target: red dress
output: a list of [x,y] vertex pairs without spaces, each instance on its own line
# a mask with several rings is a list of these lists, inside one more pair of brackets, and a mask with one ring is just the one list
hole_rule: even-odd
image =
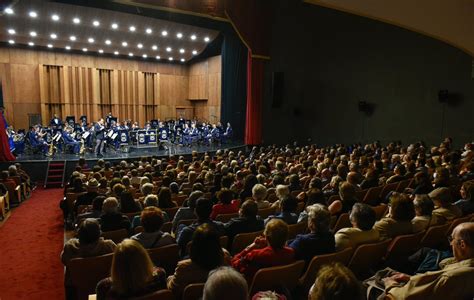
[[210,217],[213,221],[219,214],[228,214],[237,213],[239,210],[239,201],[237,200],[232,200],[230,204],[223,204],[219,203],[214,205]]
[[267,246],[267,247],[260,249],[249,250],[245,249],[238,254],[234,256],[231,262],[232,266],[246,277],[247,281],[250,282],[257,271],[262,268],[291,264],[295,261],[294,252],[293,248],[286,247],[279,249],[274,250],[271,246]]

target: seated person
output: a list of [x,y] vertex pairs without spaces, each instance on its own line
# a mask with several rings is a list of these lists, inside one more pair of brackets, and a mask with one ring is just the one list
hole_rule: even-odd
[[414,206],[412,201],[407,195],[398,193],[392,193],[390,197],[389,210],[387,216],[376,222],[373,228],[379,232],[381,240],[389,239],[401,235],[409,234],[413,233],[413,227],[411,221],[415,216]]
[[144,232],[138,233],[130,238],[139,242],[143,247],[147,249],[156,248],[163,246],[176,243],[174,239],[169,233],[160,231],[163,224],[163,215],[161,209],[153,206],[145,208],[141,213],[141,223],[144,228]]
[[[213,270],[209,273],[209,277],[206,281],[203,292],[203,300],[219,300],[223,299],[230,300],[245,300],[249,298],[248,291],[248,285],[244,277],[238,272],[234,269],[230,267],[220,267]],[[233,291],[230,294],[229,291]]]
[[208,223],[204,223],[197,227],[193,233],[191,249],[190,250],[190,257],[191,258],[179,261],[174,274],[168,277],[167,282],[167,288],[171,290],[175,296],[176,299],[181,299],[182,293],[187,285],[194,283],[205,283],[208,277],[209,271],[226,264],[228,259],[228,254],[221,248],[219,240],[220,234]]
[[427,173],[425,172],[417,172],[414,177],[414,181],[415,185],[413,189],[407,188],[406,191],[407,192],[411,193],[413,195],[422,194],[426,194],[430,193],[433,189]]
[[66,293],[69,294],[73,294],[75,290],[71,290],[72,283],[67,266],[71,259],[78,258],[83,258],[99,256],[111,253],[115,250],[116,246],[112,240],[104,240],[101,236],[101,232],[99,222],[95,219],[89,219],[84,220],[79,226],[77,233],[77,238],[72,238],[65,243],[63,250],[61,253],[61,261],[66,267],[65,279]]
[[[120,193],[120,211],[123,213],[136,213],[141,211],[142,209],[141,204],[137,201],[135,201],[131,192],[126,190],[124,190],[124,191]],[[115,187],[119,186],[120,185],[116,185],[114,188],[115,191]]]
[[146,295],[162,289],[166,289],[166,275],[163,269],[155,267],[146,250],[136,241],[130,239],[126,239],[119,244],[115,250],[113,257],[110,277],[101,280],[97,285],[96,292],[98,300],[109,299],[129,299]]
[[226,234],[229,238],[229,242],[232,242],[234,238],[237,234],[244,233],[256,232],[264,229],[264,223],[260,216],[257,216],[258,211],[258,207],[256,202],[252,200],[246,200],[243,204],[239,211],[239,217],[231,219],[228,223],[224,224]]
[[173,201],[172,202],[172,197],[170,189],[166,187],[161,187],[161,188],[158,194],[158,207],[162,209],[171,208],[177,207],[177,203]]
[[474,182],[472,181],[468,181],[463,183],[461,187],[460,192],[462,198],[459,200],[455,202],[455,204],[462,212],[464,216],[467,215],[474,213]]
[[340,251],[349,247],[355,249],[362,244],[378,242],[380,237],[378,231],[373,228],[376,218],[375,212],[370,205],[360,203],[354,204],[349,216],[352,227],[348,228],[342,228],[335,234],[336,250]]
[[277,196],[277,200],[271,204],[271,206],[276,208],[277,211],[280,211],[280,207],[282,199],[290,195],[290,190],[288,186],[286,185],[280,184],[276,186],[275,191],[275,195]]
[[[158,207],[158,198],[155,194],[150,194],[145,197],[143,204],[144,203],[144,208],[149,207]],[[141,219],[140,215],[134,216],[132,222],[132,228],[135,228],[142,225],[141,223]],[[169,218],[168,214],[164,211],[162,211],[163,221],[164,223],[169,222]]]
[[234,256],[231,262],[233,267],[245,276],[248,282],[250,282],[255,274],[259,269],[268,267],[291,264],[295,261],[294,249],[285,246],[288,236],[288,225],[280,219],[272,219],[266,225],[263,236],[257,237],[254,242],[242,251]]
[[392,276],[383,279],[385,290],[385,294],[389,295],[396,299],[426,299],[430,298],[441,299],[472,299],[474,292],[474,286],[472,283],[474,280],[474,222],[467,222],[458,225],[449,237],[450,244],[454,255],[454,260],[450,259],[441,270],[428,272],[412,276],[401,273],[397,273]]
[[356,194],[356,190],[354,186],[348,182],[344,182],[340,184],[339,191],[340,200],[336,200],[332,203],[330,203],[328,208],[332,215],[339,215],[343,213],[348,213],[351,209],[353,205],[357,202]]
[[295,255],[295,259],[298,260],[302,259],[308,264],[314,256],[324,254],[333,253],[335,250],[335,240],[334,235],[330,230],[330,222],[331,216],[327,208],[320,204],[315,204],[309,208],[308,219],[307,223],[310,233],[304,234],[298,234],[295,239],[288,243],[288,247],[294,249]]
[[309,292],[308,300],[320,300],[324,299],[341,300],[349,299],[356,300],[361,300],[366,299],[363,289],[360,283],[352,272],[352,271],[340,263],[336,262],[336,263],[323,266],[318,272],[316,279]]
[[434,204],[435,208],[432,213],[436,218],[437,216],[438,224],[443,224],[447,222],[451,221],[456,218],[462,217],[462,211],[456,206],[452,202],[451,190],[446,187],[440,187],[442,188],[437,188],[428,194],[432,200]]
[[129,230],[131,225],[129,219],[126,215],[122,215],[119,211],[119,205],[117,199],[114,197],[109,197],[105,199],[102,207],[103,213],[100,218],[100,222],[102,231],[112,231],[116,230],[123,229]]
[[203,224],[207,224],[215,230],[218,234],[220,236],[225,234],[224,226],[221,222],[217,222],[210,219],[210,215],[212,211],[212,202],[208,199],[203,197],[198,199],[196,203],[195,214],[198,220],[192,224],[188,226],[183,225],[179,226],[176,237],[177,242],[180,247],[180,253],[183,258],[186,254],[186,246],[192,239],[193,234],[197,227]]
[[92,211],[85,212],[77,216],[76,221],[77,224],[80,224],[81,221],[87,218],[90,218],[99,219],[102,214],[102,210],[103,204],[106,198],[105,196],[98,196],[92,200]]
[[393,175],[387,179],[386,184],[395,183],[395,182],[399,182],[405,179],[404,174],[405,176],[406,170],[405,165],[397,164],[394,169],[394,175]]
[[[252,197],[256,202],[257,204],[259,209],[262,209],[270,207],[270,203],[266,200],[265,199],[267,195],[267,190],[265,186],[261,184],[255,184],[253,188],[252,189]],[[241,198],[241,199],[245,201],[246,200]]]
[[377,174],[375,170],[376,169],[369,168],[371,169],[368,169],[363,180],[362,181],[359,186],[363,190],[378,186],[378,181]]
[[81,144],[77,141],[71,136],[72,132],[72,128],[69,127],[64,130],[63,129],[62,136],[63,140],[66,147],[69,145],[72,149],[72,152],[75,154],[79,154]]
[[74,213],[77,213],[77,209],[82,205],[91,205],[94,198],[95,198],[99,195],[97,191],[98,189],[99,184],[97,180],[93,178],[87,182],[87,190],[86,194],[80,195],[77,199],[74,204]]
[[217,196],[219,203],[214,205],[212,211],[210,218],[214,219],[220,214],[228,214],[237,213],[239,210],[239,201],[235,200],[233,200],[233,192],[228,189],[224,188],[217,192]]
[[174,217],[172,223],[172,231],[176,233],[177,228],[180,221],[185,220],[195,219],[196,217],[194,213],[194,210],[196,206],[196,201],[204,195],[204,193],[200,191],[193,191],[189,196],[188,200],[186,201],[188,206],[184,206],[179,208]]
[[270,216],[265,220],[265,223],[267,223],[272,219],[277,218],[275,219],[280,219],[282,220],[289,225],[294,224],[296,224],[298,220],[298,214],[296,214],[297,205],[297,201],[293,196],[289,195],[282,199],[282,200],[280,204],[280,208],[281,212],[278,214]]
[[416,194],[413,202],[415,210],[415,216],[412,220],[413,230],[414,233],[426,230],[431,226],[436,225],[438,222],[436,216],[432,214],[434,208],[434,204],[432,200],[426,195],[420,194]]

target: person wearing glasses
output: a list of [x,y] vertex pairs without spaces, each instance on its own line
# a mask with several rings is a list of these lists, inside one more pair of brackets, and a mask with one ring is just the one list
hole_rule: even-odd
[[467,222],[458,225],[448,237],[455,259],[449,258],[440,262],[441,270],[428,272],[411,276],[401,273],[397,273],[389,277],[383,279],[385,290],[385,294],[391,296],[395,299],[470,299],[474,297],[474,265],[474,222]]

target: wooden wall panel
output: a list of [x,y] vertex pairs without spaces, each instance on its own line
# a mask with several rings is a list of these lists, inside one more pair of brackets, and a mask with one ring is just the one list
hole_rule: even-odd
[[[211,115],[220,114],[220,55],[189,66],[147,61],[141,61],[47,51],[35,51],[26,49],[4,48],[0,47],[0,79],[2,83],[6,120],[17,128],[28,128],[28,114],[41,114],[44,125],[48,123],[52,114],[57,111],[63,119],[67,115],[75,115],[77,119],[82,115],[87,115],[90,122],[105,116],[106,110],[110,110],[121,120],[131,119],[136,120],[142,125],[153,116],[164,120],[176,117],[177,108],[188,114],[211,120]],[[101,102],[99,69],[110,69],[110,95],[106,106]],[[58,66],[58,78],[53,85],[57,93],[51,97],[51,91],[46,88],[51,83],[51,78],[44,75],[44,69],[48,66]],[[194,92],[197,98],[208,100],[195,105],[190,99]],[[151,73],[153,79],[147,83],[145,76]],[[194,89],[190,95],[190,86]]]

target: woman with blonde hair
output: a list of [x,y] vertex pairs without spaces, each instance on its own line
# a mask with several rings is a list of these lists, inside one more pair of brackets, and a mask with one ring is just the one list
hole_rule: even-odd
[[126,239],[116,247],[113,257],[111,271],[111,277],[101,280],[96,287],[97,299],[118,299],[138,297],[152,293],[158,290],[166,288],[166,283],[165,272],[162,268],[155,268],[147,252],[140,243],[130,239]]

